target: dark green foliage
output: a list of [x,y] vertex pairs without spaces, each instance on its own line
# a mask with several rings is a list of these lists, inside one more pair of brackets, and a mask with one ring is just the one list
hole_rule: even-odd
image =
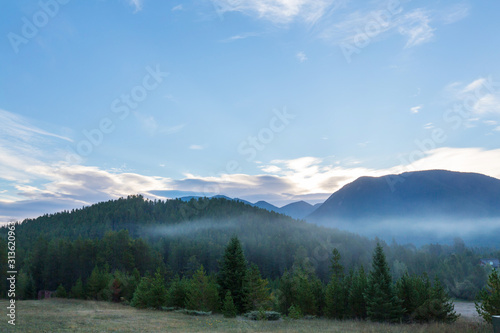
[[352,284],[348,294],[348,301],[349,307],[348,311],[351,318],[361,319],[365,319],[367,316],[366,301],[364,295],[366,291],[368,283],[367,276],[362,265],[357,272],[353,275]]
[[258,265],[252,264],[248,270],[247,279],[248,300],[247,309],[251,310],[255,310],[261,307],[269,307],[271,298],[270,294],[270,290],[268,286],[268,279],[262,279]]
[[62,284],[60,284],[56,290],[56,297],[61,298],[67,298],[68,295],[67,294],[66,290]]
[[326,288],[325,297],[326,308],[325,315],[330,318],[339,319],[343,319],[347,314],[347,308],[346,308],[348,293],[350,289],[345,285],[344,276],[344,269],[340,262],[341,257],[339,252],[336,248],[332,250],[331,273],[330,280]]
[[403,316],[406,322],[416,321],[421,323],[433,321],[453,323],[458,317],[454,310],[454,306],[439,280],[436,278],[432,287],[426,274],[420,276],[405,274],[397,282],[396,286],[398,297],[401,299],[404,310]]
[[219,295],[217,285],[214,278],[207,276],[203,266],[201,266],[195,273],[190,281],[187,292],[185,305],[187,309],[207,312],[210,311],[218,311],[220,307]]
[[169,307],[184,308],[185,306],[186,299],[189,286],[189,281],[184,278],[182,279],[177,275],[171,283],[169,290],[168,289],[167,303]]
[[95,266],[87,282],[86,286],[87,298],[97,300],[110,300],[111,293],[108,287],[111,277],[107,270],[107,268],[101,269],[97,266]]
[[223,303],[222,312],[225,318],[232,318],[236,317],[237,311],[237,310],[234,304],[233,299],[231,295],[231,292],[228,290],[224,299]]
[[85,297],[85,292],[81,278],[78,278],[77,282],[75,284],[71,289],[70,293],[70,297],[78,299],[84,299]]
[[147,276],[143,277],[140,282],[133,296],[131,303],[132,306],[140,308],[146,308],[161,309],[162,306],[166,305],[167,296],[167,292],[164,279],[159,270],[158,269],[153,277]]
[[247,273],[247,263],[239,239],[236,237],[232,237],[229,243],[226,247],[223,257],[220,263],[220,269],[217,281],[220,287],[221,293],[221,297],[223,297],[227,291],[230,291],[235,305],[237,309],[238,313],[244,313],[248,305]]
[[401,320],[403,314],[403,310],[401,303],[394,290],[392,283],[392,279],[383,249],[381,245],[377,244],[373,255],[372,270],[369,275],[367,288],[365,293],[365,297],[367,308],[367,315],[370,320],[382,322],[397,322]]
[[288,310],[288,317],[292,319],[299,319],[303,317],[303,315],[298,306],[292,305]]
[[278,294],[278,304],[279,311],[285,315],[289,315],[289,309],[292,305],[294,303],[295,297],[293,282],[291,274],[286,270],[279,281]]
[[494,269],[490,274],[488,278],[487,286],[478,293],[477,298],[475,302],[475,306],[478,313],[484,320],[490,323],[492,322],[492,315],[500,315],[500,271]]

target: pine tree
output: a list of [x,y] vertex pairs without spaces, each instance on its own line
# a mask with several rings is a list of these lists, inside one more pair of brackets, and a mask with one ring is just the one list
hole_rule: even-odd
[[225,296],[225,293],[229,290],[233,298],[234,303],[237,309],[238,313],[244,313],[248,304],[248,293],[246,280],[247,276],[247,263],[239,240],[236,236],[231,238],[231,239],[225,250],[223,257],[219,265],[220,268],[217,281],[220,287],[221,293],[220,292],[221,298]]
[[98,266],[95,266],[87,282],[87,286],[86,287],[87,291],[87,295],[90,299],[101,300],[108,300],[110,297],[110,292],[108,286],[109,281],[110,277],[107,271],[107,267],[101,270]]
[[219,295],[218,293],[217,286],[214,280],[206,275],[203,265],[198,269],[195,273],[190,281],[186,297],[186,308],[192,310],[205,311],[203,312],[214,311],[218,311],[220,307]]
[[85,297],[85,293],[83,285],[82,280],[83,279],[79,278],[78,279],[74,286],[71,288],[70,295],[73,298],[79,299],[83,299]]
[[330,280],[326,288],[325,296],[326,308],[326,316],[330,318],[341,319],[346,316],[346,310],[345,305],[346,301],[346,292],[348,289],[344,287],[344,267],[340,264],[341,257],[339,252],[335,247],[332,252],[331,267],[331,273]]
[[488,277],[488,281],[486,287],[481,290],[478,294],[475,302],[475,306],[478,313],[485,321],[491,323],[493,315],[500,315],[500,271],[496,270],[493,270]]
[[150,276],[146,275],[146,276],[141,278],[140,282],[137,287],[134,293],[133,297],[131,301],[131,306],[139,308],[146,308],[149,306],[150,294],[150,288],[151,280]]
[[247,286],[248,294],[248,303],[247,310],[251,311],[256,310],[267,305],[271,299],[270,294],[270,290],[268,286],[268,279],[262,279],[258,266],[254,264],[252,264],[248,272]]
[[293,282],[291,274],[286,270],[285,270],[279,282],[278,291],[278,306],[279,310],[282,314],[287,315],[290,308],[295,301],[295,295],[293,286]]
[[436,277],[432,288],[430,292],[430,311],[432,315],[432,320],[437,321],[450,323],[456,321],[460,315],[457,315],[454,310],[454,306],[445,290],[437,277]]
[[228,290],[225,297],[223,304],[222,312],[225,318],[232,318],[236,317],[237,311],[233,301],[233,299],[231,296],[231,292]]
[[368,282],[366,274],[364,270],[363,266],[361,266],[354,276],[352,282],[352,286],[349,291],[348,297],[349,311],[350,317],[360,319],[366,319],[367,315],[366,304],[365,296],[364,295],[366,291]]
[[403,309],[400,301],[395,292],[392,284],[392,280],[386,258],[381,245],[378,242],[374,252],[372,264],[372,270],[369,275],[367,289],[365,295],[367,306],[367,314],[369,319],[373,321],[388,322],[397,322],[401,320],[403,312]]
[[62,284],[59,284],[58,288],[56,290],[56,297],[61,298],[67,298],[67,294],[66,290]]
[[131,302],[132,306],[140,308],[150,308],[159,309],[166,304],[167,298],[167,292],[164,279],[160,272],[159,268],[153,277],[148,276],[148,275],[142,278],[135,292]]
[[184,278],[182,279],[177,275],[172,282],[168,291],[167,304],[171,307],[185,308],[185,304],[187,295],[188,287],[188,281]]

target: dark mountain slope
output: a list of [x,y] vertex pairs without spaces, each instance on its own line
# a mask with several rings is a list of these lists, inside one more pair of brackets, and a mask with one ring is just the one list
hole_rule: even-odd
[[379,177],[362,177],[342,188],[330,196],[328,200],[309,216],[309,220],[320,220],[336,218],[355,220],[357,219],[376,218],[439,216],[470,218],[483,218],[500,217],[500,180],[476,173],[463,173],[440,170],[432,170],[406,173]]

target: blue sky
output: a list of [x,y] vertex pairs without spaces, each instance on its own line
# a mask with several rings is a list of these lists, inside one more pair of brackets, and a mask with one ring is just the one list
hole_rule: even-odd
[[5,1],[0,16],[0,198],[0,223],[138,193],[154,198],[164,198],[178,193],[223,194],[252,201],[265,200],[279,206],[294,201],[322,202],[337,189],[360,176],[374,176],[435,168],[483,173],[500,179],[500,84],[499,1],[362,1],[334,0],[200,0],[189,2],[163,2],[150,0],[28,1]]

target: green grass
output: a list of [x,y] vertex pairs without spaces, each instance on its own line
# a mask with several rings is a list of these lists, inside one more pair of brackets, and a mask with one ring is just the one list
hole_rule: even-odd
[[[0,332],[170,332],[303,332],[307,333],[322,332],[413,332],[447,332],[451,333],[462,332],[492,332],[492,327],[482,322],[462,318],[454,324],[442,324],[410,325],[400,324],[396,325],[372,323],[365,321],[336,321],[323,319],[309,320],[282,320],[275,322],[259,322],[246,320],[240,317],[233,319],[225,318],[221,315],[214,315],[207,317],[194,317],[179,313],[148,310],[140,310],[127,306],[105,302],[56,299],[38,301],[16,301],[16,327],[7,324],[7,317],[4,313],[0,328]],[[0,306],[6,312],[7,301],[1,299]]]

